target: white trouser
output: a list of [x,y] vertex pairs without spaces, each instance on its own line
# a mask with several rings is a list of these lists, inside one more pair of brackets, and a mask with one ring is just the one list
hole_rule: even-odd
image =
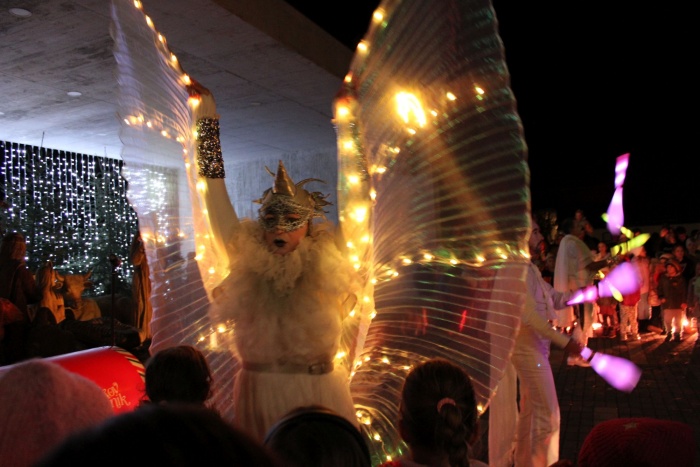
[[549,355],[532,353],[515,353],[512,358],[520,383],[520,407],[516,433],[515,462],[516,467],[524,466],[533,467],[548,466],[559,460],[560,420],[560,410],[554,380],[549,362]]
[[506,367],[504,374],[490,403],[488,411],[489,415],[488,426],[488,437],[489,467],[513,467],[513,454],[516,432],[516,421],[518,416],[517,397],[517,377],[514,365],[510,361]]

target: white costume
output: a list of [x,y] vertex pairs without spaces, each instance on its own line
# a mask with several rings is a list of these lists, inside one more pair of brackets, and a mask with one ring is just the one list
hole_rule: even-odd
[[231,240],[238,251],[231,268],[231,272],[220,287],[221,293],[213,304],[216,315],[223,320],[232,319],[235,326],[234,337],[237,351],[242,362],[242,369],[237,375],[234,390],[234,405],[236,409],[236,424],[262,439],[269,428],[290,410],[305,405],[320,404],[335,410],[357,425],[349,389],[347,370],[341,367],[332,368],[332,362],[338,350],[342,320],[349,311],[345,305],[353,281],[352,270],[335,246],[331,235],[322,230],[313,237],[306,237],[295,251],[283,256],[273,255],[262,241],[262,229],[256,221],[244,221]]
[[[223,180],[223,161],[218,143],[199,148],[202,131],[219,135],[215,112],[205,112],[206,100],[196,110],[207,123],[195,142],[190,106],[184,104],[192,81],[138,2],[112,0],[114,51],[118,67],[120,134],[131,199],[138,208],[139,225],[150,240],[146,245],[153,278],[153,349],[188,343],[203,349],[213,370],[216,409],[259,438],[269,424],[291,407],[319,402],[354,420],[353,400],[376,456],[399,458],[404,447],[398,432],[398,396],[407,367],[438,355],[455,361],[474,378],[476,402],[486,407],[511,354],[525,296],[525,259],[521,256],[529,223],[530,195],[526,148],[491,1],[451,1],[449,11],[435,8],[430,0],[386,3],[382,21],[373,21],[366,36],[370,53],[357,52],[333,104],[333,124],[337,133],[337,198],[341,253],[353,263],[347,271],[328,235],[316,229],[299,243],[282,258],[270,257],[260,245],[262,228],[269,246],[269,226],[238,221]],[[184,285],[171,291],[170,284],[183,278],[186,268],[155,268],[166,247],[196,253],[199,274],[187,274]],[[492,293],[501,284],[494,279],[505,262],[512,262],[513,286],[496,291],[508,300],[497,300]],[[421,315],[421,334],[413,336],[396,331],[414,311]],[[357,306],[336,332],[355,294]],[[157,240],[178,229],[171,245]],[[358,271],[360,291],[353,290],[352,272]],[[343,362],[331,370],[329,359]],[[168,184],[160,190],[163,173]]]
[[[554,289],[559,292],[565,292],[574,291],[592,284],[592,274],[586,269],[587,265],[593,262],[591,251],[581,239],[571,234],[567,234],[562,239],[559,246],[555,265],[553,285]],[[592,303],[586,301],[583,305],[583,327],[582,332],[584,339],[584,346],[592,329],[594,308]],[[562,327],[570,326],[574,319],[573,307],[569,306],[558,311],[558,325]]]
[[[571,294],[558,292],[542,279],[541,274],[534,264],[529,264],[526,279],[528,293],[520,327],[511,359],[511,364],[499,386],[490,408],[489,425],[499,429],[489,431],[489,464],[493,466],[548,466],[557,461],[559,457],[560,414],[558,400],[549,359],[551,342],[562,349],[569,341],[569,337],[555,330],[549,321],[556,318],[555,310],[566,306],[566,301],[571,298]],[[517,388],[516,378],[520,380],[520,412],[517,407]]]
[[[216,322],[231,321],[235,327],[233,351],[242,363],[234,384],[235,424],[261,441],[272,425],[293,409],[307,405],[320,404],[334,410],[358,426],[350,390],[347,370],[333,363],[339,347],[342,321],[355,303],[353,287],[357,286],[354,270],[337,248],[332,235],[315,224],[293,252],[283,255],[272,254],[264,239],[264,228],[258,221],[237,219],[224,184],[223,173],[217,166],[221,163],[218,134],[201,137],[209,154],[200,158],[200,176],[207,186],[205,194],[209,220],[214,236],[219,239],[228,256],[229,274],[216,289],[210,314]],[[195,115],[196,122],[215,119],[214,100],[205,98]]]

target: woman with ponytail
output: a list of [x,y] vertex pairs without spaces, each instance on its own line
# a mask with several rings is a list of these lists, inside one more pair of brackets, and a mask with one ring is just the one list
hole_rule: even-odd
[[397,460],[386,462],[380,467],[416,467],[420,466],[439,467],[486,467],[485,463],[473,459],[472,447],[479,438],[478,415],[474,389],[470,377],[463,369],[444,359],[430,359],[414,367],[407,376],[402,389],[399,416],[399,432],[409,448],[408,455]]

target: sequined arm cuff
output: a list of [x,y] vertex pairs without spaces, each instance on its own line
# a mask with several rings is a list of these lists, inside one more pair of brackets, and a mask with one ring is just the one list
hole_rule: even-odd
[[219,120],[214,118],[203,118],[197,120],[197,151],[198,173],[200,176],[208,178],[224,178],[225,174],[220,142],[219,135]]

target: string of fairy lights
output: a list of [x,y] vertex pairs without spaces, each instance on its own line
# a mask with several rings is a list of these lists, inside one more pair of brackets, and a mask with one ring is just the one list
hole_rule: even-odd
[[[349,257],[355,268],[367,281],[358,305],[348,319],[362,321],[362,326],[368,326],[375,316],[373,291],[375,284],[390,281],[399,276],[402,269],[416,263],[438,267],[486,268],[509,259],[526,261],[529,253],[523,249],[526,245],[492,244],[476,249],[468,249],[459,247],[420,251],[394,258],[393,262],[374,268],[371,259],[372,239],[370,234],[373,221],[371,217],[372,207],[380,193],[370,186],[372,177],[380,177],[391,168],[391,160],[398,157],[402,149],[399,143],[386,148],[385,164],[368,165],[357,137],[356,116],[353,107],[357,103],[350,99],[336,102],[334,123],[338,132],[339,178],[345,209],[339,213],[346,235]],[[450,112],[434,109],[415,94],[405,90],[398,90],[395,96],[397,114],[405,124],[407,141],[420,137],[423,127],[430,126],[429,119],[439,120],[448,118]],[[126,125],[158,133],[164,138],[182,143],[186,170],[191,178],[196,178],[190,151],[195,135],[173,134],[164,127],[156,115],[147,115],[148,109],[138,109],[145,114],[126,115],[122,121]],[[196,251],[203,282],[209,290],[227,274],[211,257],[212,239],[196,231],[195,236]],[[373,414],[366,410],[359,409],[356,415],[382,456],[381,461],[393,459],[402,453],[403,445],[393,446],[386,443],[380,428],[374,426]],[[190,78],[181,67],[177,57],[169,50],[164,36],[157,32],[151,19],[144,11],[140,0],[133,0],[134,7],[143,13],[145,22],[154,32],[155,42],[165,61],[176,73],[178,82],[183,86],[191,84]],[[213,348],[220,344],[217,335],[228,341],[234,330],[231,323],[218,323],[207,329],[202,329],[198,341]],[[481,103],[490,99],[489,91],[476,84],[470,89],[471,97],[456,95],[449,91],[440,96],[446,107],[460,98],[468,98],[481,108]],[[386,353],[371,359],[373,363],[403,376],[412,367],[404,362],[398,363]],[[335,358],[339,360],[350,360],[353,373],[371,361],[368,355],[361,356],[341,351]],[[385,27],[386,23],[382,9],[378,9],[373,16],[373,24],[377,27]],[[358,44],[357,53],[361,58],[372,46],[364,41]],[[194,183],[200,195],[203,210],[207,207],[202,200],[205,183]],[[349,74],[344,81],[348,87],[352,85],[353,75]],[[195,98],[190,98],[189,105],[196,106],[200,102]]]

